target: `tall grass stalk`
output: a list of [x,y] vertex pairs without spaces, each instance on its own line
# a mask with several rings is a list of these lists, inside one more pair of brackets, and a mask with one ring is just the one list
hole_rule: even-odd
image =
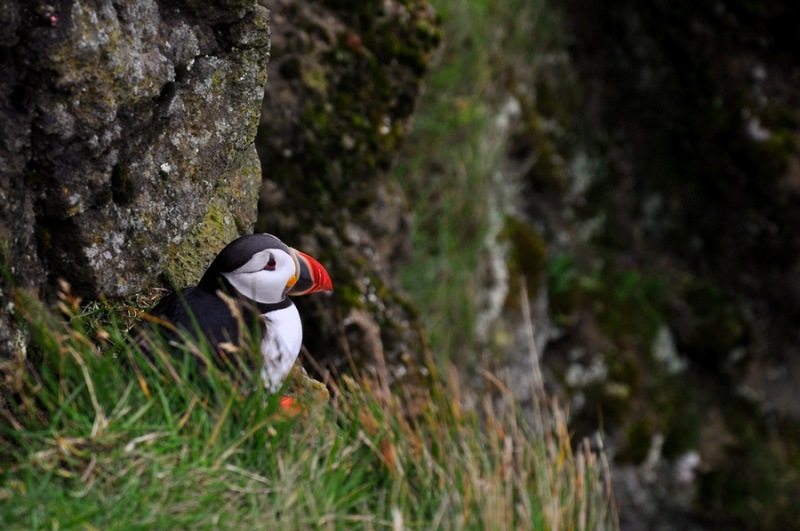
[[[527,420],[499,380],[500,400],[464,396],[454,371],[445,382],[434,377],[429,393],[416,397],[413,405],[397,397],[371,393],[378,382],[344,379],[332,403],[319,403],[297,394],[302,407],[290,414],[246,371],[220,371],[210,364],[206,371],[187,371],[189,356],[207,356],[203,345],[191,344],[183,361],[166,355],[156,339],[148,357],[130,339],[125,326],[117,321],[86,327],[77,299],[64,296],[61,316],[55,316],[27,298],[18,303],[42,356],[39,370],[16,373],[17,388],[5,390],[0,455],[0,528],[5,530],[40,529],[437,529],[615,529],[601,460],[586,444],[573,454],[563,415],[555,405],[538,401],[533,418]],[[478,409],[464,409],[465,403],[478,403]],[[5,370],[19,371],[12,363]]]

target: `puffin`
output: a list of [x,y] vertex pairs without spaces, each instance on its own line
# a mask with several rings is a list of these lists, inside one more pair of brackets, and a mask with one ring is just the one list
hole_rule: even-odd
[[174,348],[181,344],[181,332],[190,334],[195,340],[207,341],[218,364],[226,359],[238,366],[237,360],[232,360],[221,345],[227,343],[242,347],[245,340],[240,333],[240,324],[231,308],[231,302],[237,306],[245,326],[253,326],[254,332],[258,334],[262,361],[260,372],[266,390],[272,394],[278,391],[294,365],[302,345],[303,333],[299,312],[289,297],[332,291],[332,282],[325,268],[314,258],[288,246],[272,234],[260,233],[241,237],[231,242],[215,257],[197,285],[168,295],[161,299],[150,312],[150,321],[167,344]]

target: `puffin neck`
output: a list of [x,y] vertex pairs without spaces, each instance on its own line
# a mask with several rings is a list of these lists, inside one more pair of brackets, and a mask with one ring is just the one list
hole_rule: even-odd
[[259,314],[264,314],[289,307],[294,303],[285,295],[283,300],[275,303],[263,303],[245,296],[238,291],[223,275],[219,274],[215,276],[207,273],[203,277],[197,287],[199,289],[214,294],[219,290],[247,302],[246,303],[251,307],[258,310]]
[[294,304],[288,297],[284,297],[282,301],[275,303],[262,303],[249,299],[245,299],[252,303],[258,310],[261,315],[277,310],[284,309]]

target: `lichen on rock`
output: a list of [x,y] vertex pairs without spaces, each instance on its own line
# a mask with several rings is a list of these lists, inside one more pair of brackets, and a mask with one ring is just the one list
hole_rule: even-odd
[[[123,3],[101,0],[34,6],[22,1],[4,2],[0,15],[15,27],[13,35],[3,30],[1,37],[9,46],[0,63],[4,76],[0,83],[0,158],[5,161],[0,170],[0,232],[7,235],[2,264],[23,288],[43,293],[58,277],[67,280],[81,297],[124,296],[139,290],[157,278],[169,260],[188,255],[186,237],[214,210],[224,210],[225,237],[250,231],[253,225],[259,172],[252,148],[258,124],[269,53],[269,13],[253,0],[218,2],[191,1],[179,7],[168,1],[144,0]],[[13,326],[10,314],[0,316],[4,337]],[[205,239],[209,245],[222,245],[217,240]]]

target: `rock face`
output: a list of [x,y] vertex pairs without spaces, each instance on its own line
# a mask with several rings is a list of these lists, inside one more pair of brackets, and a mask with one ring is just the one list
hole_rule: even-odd
[[[523,161],[537,155],[525,177],[531,191],[529,215],[545,228],[549,259],[547,274],[549,312],[560,333],[548,343],[544,358],[547,381],[570,401],[571,428],[578,437],[602,427],[621,504],[622,529],[698,529],[714,524],[729,529],[798,529],[794,500],[800,490],[800,400],[798,265],[800,261],[800,198],[797,139],[800,127],[797,57],[800,41],[793,22],[800,16],[799,4],[776,1],[715,3],[566,0],[560,3],[572,37],[561,67],[553,60],[536,84],[533,116],[510,153]],[[568,79],[575,79],[581,97],[570,103]]]
[[[197,255],[200,245],[222,243],[251,230],[255,220],[259,165],[254,146],[269,53],[269,13],[253,0],[231,0],[223,2],[148,0],[121,2],[109,0],[65,0],[48,3],[10,0],[0,7],[0,129],[0,255],[4,269],[25,289],[40,290],[59,277],[68,281],[80,297],[123,296],[140,290],[166,268],[184,271],[185,264],[206,264],[206,259]],[[4,352],[15,348],[8,303],[4,301],[0,322],[0,338]],[[175,278],[182,285],[196,279],[189,273]],[[199,249],[212,256],[219,249]]]
[[304,342],[321,367],[345,365],[348,355],[360,366],[367,365],[380,370],[386,360],[390,380],[405,374],[424,348],[414,310],[396,292],[395,273],[410,249],[408,211],[404,196],[386,176],[399,144],[407,132],[429,59],[441,37],[436,17],[426,1],[308,1],[280,0],[262,3],[269,6],[273,17],[272,71],[265,96],[257,142],[264,177],[257,230],[271,232],[320,259],[330,272],[335,288],[332,296],[296,299],[308,331]]
[[580,76],[594,87],[589,116],[615,139],[606,156],[608,175],[590,191],[608,215],[602,237],[604,248],[624,249],[630,259],[669,280],[658,307],[674,337],[674,347],[688,362],[688,371],[659,382],[649,370],[643,385],[657,391],[662,403],[649,402],[655,423],[642,417],[627,430],[627,457],[637,463],[660,433],[665,434],[663,455],[677,464],[686,451],[698,451],[697,492],[690,509],[704,518],[748,529],[799,529],[793,502],[800,490],[800,410],[797,391],[800,386],[800,297],[796,286],[800,261],[800,201],[798,139],[800,131],[800,95],[797,65],[800,40],[794,22],[800,15],[800,4],[768,0],[755,4],[739,1],[700,5],[689,2],[640,4],[623,0],[601,4],[576,0],[567,2],[577,38],[573,53]]

